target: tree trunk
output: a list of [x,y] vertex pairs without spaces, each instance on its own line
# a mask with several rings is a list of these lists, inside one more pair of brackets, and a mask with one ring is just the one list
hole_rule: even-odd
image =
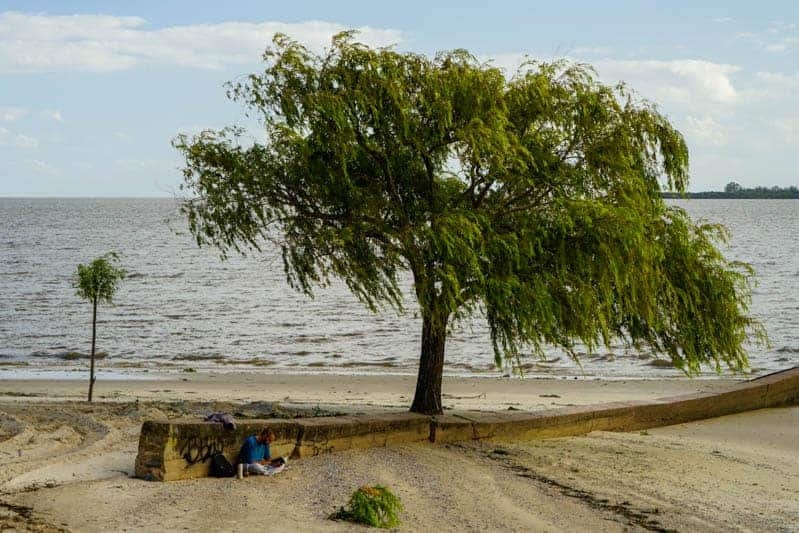
[[442,317],[432,313],[423,317],[423,328],[420,361],[415,394],[410,411],[422,414],[442,414],[441,389],[443,372],[447,316]]
[[93,301],[92,335],[92,339],[90,359],[90,381],[88,393],[88,402],[92,402],[93,387],[95,380],[94,369],[95,371],[95,352],[96,330],[97,304],[97,297],[95,297]]

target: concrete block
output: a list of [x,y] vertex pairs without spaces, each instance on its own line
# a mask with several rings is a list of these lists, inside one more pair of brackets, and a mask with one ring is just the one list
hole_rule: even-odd
[[235,465],[240,447],[246,437],[269,425],[276,432],[276,440],[271,447],[273,456],[287,455],[298,458],[345,450],[425,442],[444,443],[484,439],[529,440],[580,435],[596,431],[631,431],[686,422],[771,407],[799,404],[799,367],[741,383],[714,393],[699,393],[647,401],[610,403],[592,406],[577,406],[537,412],[454,412],[432,417],[408,413],[362,416],[325,417],[289,420],[244,420],[232,431],[224,430],[221,425],[191,420],[147,421],[142,426],[135,468],[136,476],[148,479],[165,481],[208,476],[211,456],[221,452]]
[[429,417],[410,413],[395,413],[397,414],[363,416],[359,417],[326,417],[303,419],[299,420],[300,432],[293,454],[294,458],[305,457],[349,449],[359,449],[425,441],[429,439]]
[[770,406],[779,406],[796,405],[799,401],[799,368],[795,368],[786,371],[770,375],[752,382],[762,381],[766,386],[766,403]]
[[276,440],[270,447],[273,456],[290,455],[296,443],[299,427],[295,421],[277,420],[250,420],[237,424],[236,430],[224,430],[220,424],[208,423],[191,419],[165,421],[146,421],[143,425],[139,442],[139,449],[135,465],[135,473],[137,477],[161,481],[185,479],[209,476],[210,458],[217,453],[222,453],[232,464],[236,464],[240,447],[247,436],[259,433],[267,424],[275,431]]
[[246,437],[258,433],[267,425],[275,431],[276,439],[270,447],[272,456],[304,457],[349,449],[374,447],[429,440],[429,417],[407,413],[399,413],[394,415],[362,417],[326,417],[289,420],[249,420],[238,423],[235,430],[224,430],[221,425],[192,420],[148,421],[143,424],[135,468],[136,476],[153,480],[166,481],[209,476],[210,458],[217,453],[223,453],[232,464],[236,464],[240,448]]

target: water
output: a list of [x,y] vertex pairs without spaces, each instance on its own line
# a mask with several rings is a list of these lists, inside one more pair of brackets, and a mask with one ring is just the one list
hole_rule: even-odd
[[[214,249],[199,249],[187,232],[173,199],[0,199],[0,377],[29,376],[45,370],[85,376],[86,360],[65,360],[65,353],[90,351],[91,305],[77,298],[70,282],[77,266],[111,250],[119,252],[128,274],[116,296],[116,306],[99,307],[98,350],[110,354],[98,363],[100,372],[129,373],[256,369],[263,372],[416,373],[421,327],[414,302],[408,298],[405,316],[389,311],[374,315],[364,309],[340,283],[318,291],[312,300],[290,290],[285,282],[280,260],[273,251],[221,261]],[[799,200],[688,200],[674,202],[686,208],[693,217],[726,224],[734,234],[727,255],[752,263],[761,279],[751,306],[754,313],[765,323],[774,346],[750,354],[755,375],[799,364],[799,232]],[[528,358],[527,375],[572,376],[608,379],[680,376],[675,370],[652,365],[649,356],[614,347],[610,352],[582,358],[580,367],[554,348],[544,361]],[[478,318],[455,331],[448,340],[446,374],[497,376],[485,323]]]

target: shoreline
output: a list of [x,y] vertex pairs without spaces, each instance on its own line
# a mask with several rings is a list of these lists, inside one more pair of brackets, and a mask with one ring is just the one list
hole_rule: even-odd
[[[151,379],[96,379],[94,394],[99,401],[123,402],[127,401],[208,400],[245,403],[267,399],[275,402],[304,405],[317,403],[324,405],[353,406],[359,405],[392,409],[408,409],[414,395],[416,375],[372,374],[293,374],[232,372],[218,373],[197,373],[155,376]],[[716,391],[745,380],[737,379],[701,379],[691,378],[602,380],[565,378],[561,379],[538,378],[468,377],[445,376],[442,383],[442,402],[445,409],[486,410],[510,409],[535,411],[555,407],[638,400],[648,400],[669,396]],[[88,386],[88,374],[82,379],[0,379],[0,400],[22,398],[32,401],[83,400]]]
[[[688,376],[673,366],[669,360],[661,358],[621,355],[612,362],[605,361],[608,356],[582,357],[579,364],[561,362],[562,356],[549,360],[526,359],[520,370],[507,367],[499,369],[488,359],[467,363],[458,360],[448,361],[444,369],[444,376],[454,378],[568,379],[589,380],[658,380],[681,379],[707,380],[752,379],[779,371],[792,362],[789,358],[782,358],[778,361],[751,361],[751,368],[745,373],[737,373],[725,368],[719,374],[709,367],[703,367],[698,374]],[[416,376],[418,369],[418,359],[349,361],[334,363],[319,358],[300,361],[289,364],[277,363],[257,357],[251,359],[226,359],[221,356],[197,357],[190,358],[138,360],[101,357],[97,363],[97,376],[109,379],[146,379],[150,377],[201,374],[240,374],[249,373],[291,375],[373,375]],[[5,356],[0,353],[0,379],[81,379],[81,373],[89,371],[89,357],[85,353],[79,359],[48,358],[36,356],[33,360],[26,360],[24,356]]]

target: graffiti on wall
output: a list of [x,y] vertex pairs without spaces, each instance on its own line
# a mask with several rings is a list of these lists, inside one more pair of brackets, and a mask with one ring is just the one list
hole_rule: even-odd
[[217,436],[188,436],[183,441],[180,447],[179,452],[186,462],[192,465],[210,460],[212,456],[218,453],[223,453],[224,449],[227,444],[227,439]]

